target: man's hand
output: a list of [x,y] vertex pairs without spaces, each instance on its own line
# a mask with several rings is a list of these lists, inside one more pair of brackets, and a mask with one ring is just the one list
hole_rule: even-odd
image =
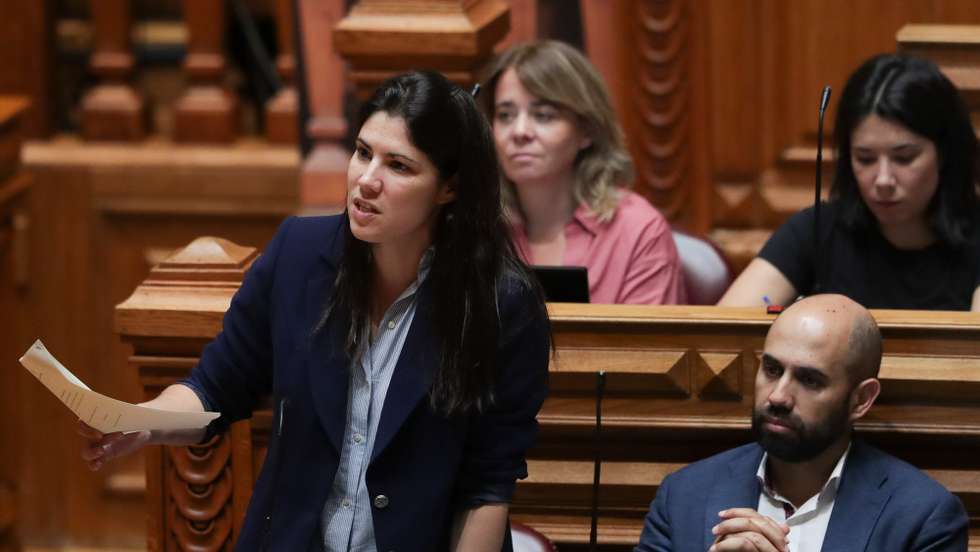
[[748,508],[732,508],[718,513],[723,520],[712,529],[712,533],[717,537],[709,552],[789,552],[789,543],[787,537],[789,527],[760,514],[756,510]]

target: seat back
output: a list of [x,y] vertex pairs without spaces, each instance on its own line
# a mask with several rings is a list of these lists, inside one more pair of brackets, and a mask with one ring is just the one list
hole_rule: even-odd
[[556,550],[553,544],[543,535],[537,531],[527,526],[511,520],[511,529],[513,552],[555,552]]
[[730,265],[721,252],[712,242],[675,230],[672,234],[681,262],[686,285],[689,303],[697,305],[713,305],[720,299],[732,282],[733,278],[732,270]]

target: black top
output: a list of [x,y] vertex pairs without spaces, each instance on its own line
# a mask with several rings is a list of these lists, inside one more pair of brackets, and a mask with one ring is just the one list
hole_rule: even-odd
[[[980,237],[975,226],[972,240],[967,247],[956,249],[939,241],[923,249],[909,250],[898,249],[885,239],[877,228],[861,232],[848,230],[838,223],[836,202],[822,204],[820,220],[822,278],[820,292],[844,294],[868,308],[935,310],[970,310],[974,290],[980,285]],[[813,208],[809,207],[794,215],[773,234],[758,255],[774,265],[792,284],[800,295],[814,294],[814,269]]]

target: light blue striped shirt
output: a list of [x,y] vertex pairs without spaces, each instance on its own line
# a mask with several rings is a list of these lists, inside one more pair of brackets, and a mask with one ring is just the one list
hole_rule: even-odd
[[363,339],[361,348],[351,366],[348,393],[347,423],[339,465],[330,493],[321,513],[322,543],[326,552],[377,552],[372,517],[372,501],[366,485],[366,474],[371,458],[382,409],[391,379],[416,311],[416,293],[420,284],[427,276],[433,255],[430,248],[421,260],[416,281],[400,295],[384,315],[373,340]]

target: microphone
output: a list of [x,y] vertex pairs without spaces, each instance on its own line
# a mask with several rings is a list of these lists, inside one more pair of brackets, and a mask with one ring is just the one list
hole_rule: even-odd
[[830,99],[832,88],[827,84],[823,89],[819,106],[816,165],[815,176],[815,193],[813,225],[814,255],[814,277],[813,294],[820,293],[822,286],[821,278],[822,272],[821,253],[819,239],[819,224],[821,203],[822,165],[823,125],[825,111]]
[[600,450],[601,440],[601,404],[605,386],[605,379],[606,375],[604,371],[599,371],[596,375],[596,423],[594,433],[594,474],[592,492],[590,543],[589,548],[590,552],[597,552],[597,542],[598,499],[599,493],[601,466],[601,454]]

